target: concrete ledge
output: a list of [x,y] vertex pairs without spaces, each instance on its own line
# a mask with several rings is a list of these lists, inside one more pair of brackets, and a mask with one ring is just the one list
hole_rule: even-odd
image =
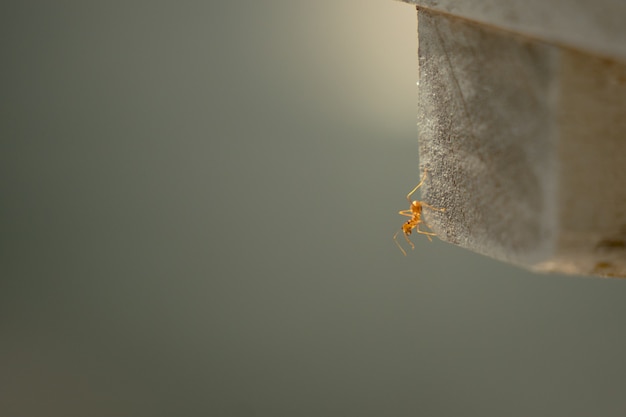
[[542,271],[609,276],[626,276],[626,64],[558,46],[421,8],[418,19],[419,47],[419,137],[422,168],[428,168],[429,178],[423,190],[424,200],[433,206],[448,208],[445,213],[425,212],[426,220],[442,239],[492,257]]
[[408,0],[403,1],[435,12],[448,14],[486,25],[518,33],[530,38],[619,59],[626,59],[626,2],[619,0],[595,0],[591,2],[574,0]]

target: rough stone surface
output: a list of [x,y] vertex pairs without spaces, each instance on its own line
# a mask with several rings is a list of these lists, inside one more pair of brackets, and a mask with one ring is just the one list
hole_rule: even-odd
[[429,179],[423,189],[424,200],[433,206],[447,208],[443,213],[426,210],[425,219],[441,239],[492,257],[539,270],[626,277],[626,66],[620,63],[587,55],[446,15],[419,10],[419,111],[418,122],[422,170],[427,168]]
[[594,52],[598,54],[619,58],[626,59],[626,26],[624,22],[626,18],[626,3],[622,0],[595,0],[591,2],[575,0],[402,0],[422,8],[452,15],[506,30],[551,43],[564,45],[573,48]]

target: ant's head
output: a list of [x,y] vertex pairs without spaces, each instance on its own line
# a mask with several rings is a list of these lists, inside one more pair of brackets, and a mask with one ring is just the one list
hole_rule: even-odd
[[415,227],[413,223],[414,222],[408,221],[402,225],[402,231],[405,235],[409,235],[412,233],[412,229]]

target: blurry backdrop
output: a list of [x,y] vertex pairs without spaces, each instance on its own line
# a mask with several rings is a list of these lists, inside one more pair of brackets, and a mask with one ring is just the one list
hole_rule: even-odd
[[418,247],[405,258],[391,240],[404,219],[396,211],[408,208],[404,196],[419,180],[416,116],[416,15],[414,7],[390,0],[244,1],[223,2],[3,2],[0,8],[1,86],[0,113],[0,415],[7,416],[585,416],[623,416],[626,412],[626,282],[615,280],[536,275],[442,243],[414,237]]

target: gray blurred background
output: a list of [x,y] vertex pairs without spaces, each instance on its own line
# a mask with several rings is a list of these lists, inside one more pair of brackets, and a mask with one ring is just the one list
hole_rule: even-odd
[[143,3],[3,2],[0,8],[0,41],[2,56],[0,107],[0,416],[626,416],[626,285],[623,281],[533,274],[439,242],[415,237],[417,248],[405,258],[391,240],[404,219],[396,211],[409,208],[404,196],[419,180],[416,117],[416,15],[414,7],[389,0],[302,1],[243,1],[229,2],[147,2]]

